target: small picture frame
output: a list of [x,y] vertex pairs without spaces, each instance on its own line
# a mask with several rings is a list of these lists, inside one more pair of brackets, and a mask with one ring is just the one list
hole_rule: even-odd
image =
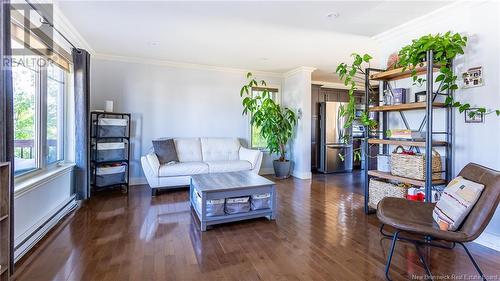
[[465,117],[465,123],[483,123],[484,121],[484,113],[482,112],[476,111],[479,109],[477,108],[469,108],[471,109],[467,109],[464,111]]
[[426,91],[423,91],[415,93],[415,102],[425,102],[426,100]]
[[482,86],[484,85],[483,78],[483,70],[481,66],[480,67],[476,67],[470,68],[465,72],[462,73],[463,84],[463,88],[469,88]]

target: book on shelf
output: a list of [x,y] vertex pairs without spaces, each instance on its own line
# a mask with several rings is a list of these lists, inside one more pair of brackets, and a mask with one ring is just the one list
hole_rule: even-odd
[[418,131],[414,131],[406,129],[391,129],[386,132],[388,138],[393,139],[414,140],[424,140],[423,133]]

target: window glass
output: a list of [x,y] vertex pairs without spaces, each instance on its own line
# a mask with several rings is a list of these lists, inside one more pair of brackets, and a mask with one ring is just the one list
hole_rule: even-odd
[[64,71],[60,68],[52,64],[47,67],[47,95],[46,102],[47,106],[46,111],[46,147],[47,163],[49,164],[63,159],[63,148],[62,141],[64,137],[63,132],[64,112],[63,108],[64,96]]
[[[265,140],[262,136],[260,132],[260,128],[259,128],[254,125],[252,125],[251,130],[251,147],[255,149],[264,149],[268,146]],[[252,92],[252,96],[254,97],[262,94],[262,91],[258,90],[253,90]],[[277,101],[277,92],[270,92],[270,94],[272,98],[276,103]]]
[[13,78],[14,102],[14,149],[15,159],[14,164],[15,170],[15,174],[23,173],[38,168],[37,161],[38,144],[37,139],[37,120],[38,112],[37,108],[38,70],[26,67],[20,64],[13,64],[12,70]]

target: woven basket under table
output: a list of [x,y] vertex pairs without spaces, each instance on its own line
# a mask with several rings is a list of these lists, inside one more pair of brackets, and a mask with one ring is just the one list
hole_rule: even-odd
[[384,197],[388,197],[407,198],[408,188],[399,186],[391,183],[371,178],[369,184],[369,200],[368,204],[370,208],[376,209],[378,204]]

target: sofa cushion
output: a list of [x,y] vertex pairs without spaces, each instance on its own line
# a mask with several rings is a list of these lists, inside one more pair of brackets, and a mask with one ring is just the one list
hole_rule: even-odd
[[178,159],[176,150],[175,145],[173,139],[158,139],[152,141],[154,149],[154,151],[157,156],[160,163],[161,164],[163,164],[172,162],[176,162],[180,161]]
[[186,176],[191,175],[209,173],[209,167],[206,163],[200,162],[177,162],[179,163],[161,165],[159,169],[159,177],[180,176]]
[[180,162],[202,162],[201,144],[199,138],[176,138],[174,140],[178,158]]
[[252,170],[252,166],[250,162],[243,160],[233,160],[231,161],[207,161],[206,164],[208,164],[209,170],[210,173],[231,172],[248,170]]
[[240,144],[237,138],[201,138],[201,145],[202,149],[203,161],[220,161],[235,160],[239,160],[239,154]]

